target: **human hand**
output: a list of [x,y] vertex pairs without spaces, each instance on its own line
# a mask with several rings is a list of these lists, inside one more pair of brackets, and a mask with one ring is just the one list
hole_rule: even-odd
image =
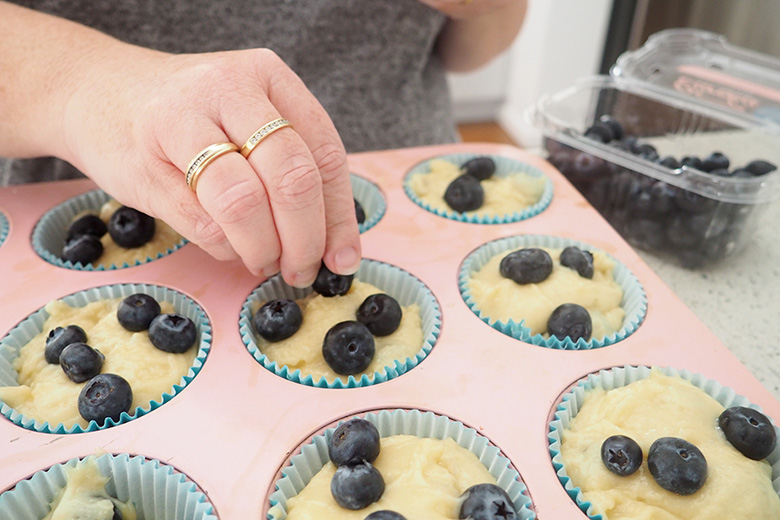
[[497,8],[505,6],[517,0],[417,0],[422,3],[445,14],[450,17],[455,19],[477,16],[487,13]]
[[[322,261],[338,274],[352,274],[358,269],[361,253],[346,154],[331,120],[300,79],[273,52],[263,49],[191,55],[171,55],[112,41],[112,45],[86,53],[64,83],[69,92],[64,111],[64,157],[122,203],[166,221],[173,228],[219,260],[240,259],[253,274],[269,276],[280,271],[286,282],[301,288],[312,284]],[[246,159],[234,151],[220,156],[203,169],[194,194],[185,181],[186,166],[203,150],[214,143],[234,143],[240,147],[258,128],[283,116],[293,126],[280,128],[260,143]]]

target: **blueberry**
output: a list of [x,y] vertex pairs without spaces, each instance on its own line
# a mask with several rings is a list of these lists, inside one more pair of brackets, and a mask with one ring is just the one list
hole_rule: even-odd
[[115,243],[124,248],[134,248],[142,246],[148,242],[153,238],[155,231],[155,221],[152,217],[134,209],[126,206],[122,206],[115,211],[109,220],[108,225],[108,232]]
[[353,418],[340,424],[334,431],[328,445],[328,452],[330,459],[336,466],[349,465],[355,465],[365,461],[373,464],[380,452],[380,436],[376,427],[369,421],[359,418]]
[[357,510],[362,509],[379,500],[385,489],[384,481],[379,471],[366,461],[352,466],[343,465],[338,467],[331,481],[331,493],[335,501],[343,508],[351,510]]
[[681,159],[681,165],[689,168],[693,168],[697,169],[702,170],[703,161],[697,156],[686,156]]
[[392,297],[386,294],[375,294],[367,297],[361,304],[356,313],[357,321],[365,325],[372,334],[376,336],[386,336],[392,334],[399,327],[402,316],[402,309],[398,302]]
[[124,520],[122,515],[116,505],[114,505],[113,508],[113,513],[112,520]]
[[675,199],[676,205],[681,209],[690,213],[703,213],[712,209],[717,203],[717,201],[708,197],[703,196],[688,190],[680,189],[677,193]]
[[776,433],[774,427],[766,416],[757,410],[747,407],[735,406],[724,410],[719,417],[718,424],[730,443],[745,456],[753,460],[760,460],[765,458],[773,452],[776,444]]
[[728,169],[730,165],[730,162],[727,156],[720,152],[715,151],[710,154],[710,155],[703,159],[702,164],[700,169],[707,172],[711,172],[716,169]]
[[638,156],[645,159],[649,161],[655,161],[660,157],[655,147],[648,143],[643,143],[637,145],[634,149],[634,153]]
[[601,447],[601,459],[607,469],[612,472],[620,476],[628,476],[636,472],[642,464],[643,458],[643,454],[641,448],[632,438],[621,435],[613,435],[604,440]]
[[365,212],[361,204],[357,201],[358,200],[353,198],[355,210],[356,217],[358,224],[361,224],[365,222]]
[[78,236],[85,235],[92,235],[99,238],[103,236],[107,231],[107,227],[104,221],[94,214],[87,214],[73,221],[68,228],[66,242]]
[[268,341],[273,342],[277,342],[290,337],[298,331],[303,321],[303,316],[300,308],[296,302],[289,299],[276,299],[268,302],[261,306],[255,314],[252,321],[254,327],[258,334]]
[[365,517],[365,520],[408,520],[402,515],[394,511],[388,510],[380,510],[372,513]]
[[666,241],[664,224],[655,219],[640,218],[631,220],[626,230],[627,238],[632,244],[645,249],[656,250],[662,248]]
[[547,279],[552,272],[553,262],[549,254],[544,250],[537,248],[526,248],[509,253],[500,261],[500,274],[504,277],[512,280],[519,284],[539,283]]
[[479,181],[485,180],[489,178],[495,173],[496,167],[495,162],[490,157],[486,157],[476,157],[465,162],[461,167],[461,172],[472,177],[473,177]]
[[118,306],[117,311],[117,319],[121,326],[130,332],[138,332],[148,329],[151,322],[161,311],[159,303],[150,295],[141,293],[135,293],[123,299]]
[[568,246],[561,252],[560,259],[560,263],[564,266],[568,267],[577,271],[580,276],[588,279],[592,279],[594,273],[593,260],[593,255],[589,251],[585,251],[575,246]]
[[[716,168],[708,172],[712,175],[723,177],[730,177],[734,175],[739,170],[731,171],[725,168]],[[751,176],[746,170],[740,170]]]
[[756,176],[763,175],[777,169],[776,165],[764,160],[758,160],[750,161],[744,168],[752,174]]
[[661,181],[656,181],[649,189],[651,199],[651,203],[654,213],[661,215],[671,212],[675,207],[674,201],[679,190],[676,188],[668,184]]
[[682,439],[673,437],[664,437],[656,440],[650,447],[647,458],[648,469],[658,485],[671,492],[681,495],[691,495],[700,489],[704,484],[707,477],[707,462],[701,451],[694,445]]
[[339,275],[332,272],[322,263],[317,276],[312,286],[313,290],[319,294],[326,297],[340,296],[345,294],[350,290],[354,275]]
[[452,209],[458,212],[472,211],[480,208],[484,201],[484,191],[479,181],[470,175],[463,174],[454,179],[447,187],[444,194],[444,200]]
[[552,312],[548,320],[547,326],[547,330],[550,335],[562,340],[569,336],[574,343],[580,339],[589,340],[592,333],[592,320],[587,310],[583,307],[577,304],[571,303],[567,303],[559,306]]
[[122,412],[129,412],[132,402],[132,390],[128,382],[120,376],[115,374],[106,373],[97,375],[90,379],[82,389],[78,399],[78,406],[79,414],[87,421],[95,420],[100,425],[108,418],[118,421]]
[[152,320],[149,326],[149,339],[156,348],[162,351],[170,353],[183,353],[190,349],[195,342],[197,334],[197,330],[192,320],[179,314],[172,313],[170,314],[160,314]]
[[63,260],[78,264],[86,265],[98,260],[103,253],[104,249],[103,245],[99,238],[93,235],[85,234],[72,238],[66,242],[63,248],[61,256]]
[[657,163],[661,165],[672,170],[675,170],[681,167],[680,161],[671,156],[666,156],[659,159]]
[[465,490],[461,496],[459,515],[459,519],[480,520],[517,520],[517,515],[511,500],[507,493],[500,487],[494,484],[486,483],[474,485]]
[[592,139],[604,143],[608,143],[614,139],[615,139],[615,133],[610,125],[601,121],[596,121],[588,128],[587,128],[583,134],[587,138]]
[[105,357],[101,352],[91,347],[85,343],[80,342],[72,343],[64,348],[60,356],[60,365],[68,378],[75,383],[81,383],[86,381],[99,374],[102,368]]
[[613,135],[613,139],[617,140],[621,140],[624,135],[624,130],[622,124],[616,119],[606,114],[604,114],[599,117],[599,121],[609,126],[612,131]]
[[46,339],[44,354],[46,361],[51,364],[60,364],[60,356],[65,347],[72,343],[87,343],[87,336],[84,330],[80,327],[76,325],[69,325],[65,327],[56,327],[50,331]]
[[605,167],[605,163],[603,159],[586,152],[579,152],[574,158],[572,176],[575,180],[585,182],[593,182],[606,173]]
[[356,321],[344,321],[335,325],[327,332],[323,341],[322,350],[323,357],[330,368],[340,375],[353,375],[361,372],[369,366],[375,354],[375,344],[373,336],[366,326]]

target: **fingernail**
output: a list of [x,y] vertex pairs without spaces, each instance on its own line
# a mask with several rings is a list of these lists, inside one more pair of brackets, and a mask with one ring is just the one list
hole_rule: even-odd
[[360,257],[356,249],[352,247],[346,247],[336,252],[334,259],[336,265],[341,274],[346,275],[355,273],[358,269],[360,265]]
[[294,287],[299,288],[306,288],[312,285],[319,271],[319,267],[316,267],[309,270],[298,272],[294,275],[293,279],[290,284]]
[[262,269],[262,274],[267,278],[268,278],[276,274],[280,271],[280,265],[278,261],[273,263],[273,264]]

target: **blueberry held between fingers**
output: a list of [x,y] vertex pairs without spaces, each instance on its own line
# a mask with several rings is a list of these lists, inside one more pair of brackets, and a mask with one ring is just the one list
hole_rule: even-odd
[[104,355],[99,351],[84,343],[79,342],[77,343],[72,343],[63,349],[60,358],[60,365],[67,377],[72,381],[76,383],[81,383],[90,379],[100,373],[105,359]]
[[368,296],[361,304],[356,313],[356,317],[359,322],[366,326],[371,333],[376,336],[386,336],[392,334],[399,327],[402,317],[402,310],[400,304],[392,297],[383,293]]
[[544,250],[537,248],[526,248],[509,253],[501,260],[499,268],[502,276],[510,279],[519,284],[539,283],[547,279],[552,272],[553,266],[553,261],[549,254]]
[[349,465],[354,465],[364,461],[374,463],[380,452],[380,436],[376,427],[370,422],[361,418],[353,418],[339,425],[334,431],[328,445],[328,451],[330,459],[336,466]]
[[334,499],[341,507],[351,510],[357,510],[362,509],[379,500],[384,492],[385,486],[383,478],[377,469],[367,462],[363,462],[352,466],[344,465],[338,467],[331,481],[331,493]]
[[463,212],[472,211],[480,208],[484,201],[484,191],[479,181],[470,175],[463,174],[453,180],[447,187],[444,194],[444,200],[452,209],[458,212]]
[[252,321],[254,327],[258,334],[268,341],[277,342],[289,338],[299,330],[303,320],[303,316],[300,308],[295,301],[288,299],[276,299],[268,302],[261,306],[255,314]]
[[480,520],[516,520],[517,515],[511,500],[506,492],[500,487],[494,484],[486,483],[474,485],[468,488],[461,496],[461,503],[459,511],[459,519]]
[[352,375],[362,372],[370,365],[375,353],[375,344],[373,336],[366,326],[356,321],[344,321],[335,325],[328,330],[323,341],[322,348],[323,357],[330,368],[340,375]]
[[583,339],[587,341],[591,338],[592,332],[592,320],[587,310],[583,307],[577,304],[571,303],[567,303],[559,306],[552,312],[548,320],[547,327],[548,333],[562,341],[568,336],[574,342]]
[[68,228],[66,241],[81,235],[92,235],[98,238],[102,237],[107,231],[107,227],[104,221],[94,214],[87,214],[73,221]]
[[82,389],[78,399],[78,406],[79,414],[87,421],[95,420],[101,426],[107,417],[117,422],[122,412],[129,412],[132,402],[132,390],[128,382],[119,375],[107,373],[95,375]]
[[190,349],[195,342],[197,334],[197,330],[192,320],[184,316],[173,313],[168,314],[161,314],[154,318],[149,326],[149,340],[159,350],[170,353],[183,353]]
[[312,286],[313,290],[319,294],[326,297],[331,297],[343,295],[349,292],[354,276],[352,275],[338,275],[329,270],[326,265],[322,263],[317,276]]
[[142,246],[148,242],[153,238],[155,231],[155,221],[152,217],[134,209],[126,206],[122,206],[113,213],[108,223],[108,232],[115,243],[125,248],[134,248]]
[[621,435],[613,435],[604,440],[601,447],[601,459],[607,469],[612,472],[620,476],[628,476],[636,472],[642,464],[643,458],[643,454],[641,448],[634,440],[629,437]]
[[148,329],[151,322],[154,318],[160,314],[161,310],[160,306],[156,299],[148,294],[137,293],[126,297],[119,304],[117,310],[117,319],[121,326],[130,332],[138,332]]
[[461,172],[472,177],[473,177],[479,181],[485,180],[489,178],[495,173],[496,167],[495,163],[492,158],[483,156],[479,157],[476,157],[465,162],[461,167]]
[[63,260],[71,262],[75,264],[79,263],[86,265],[98,260],[103,253],[104,249],[103,245],[99,238],[93,235],[85,234],[76,236],[67,241],[63,248],[61,256]]
[[69,325],[65,327],[56,327],[50,331],[46,339],[44,354],[46,361],[51,364],[60,364],[60,356],[65,347],[73,343],[87,343],[87,336],[84,330],[80,327],[76,325]]
[[691,495],[700,489],[705,483],[707,476],[707,462],[701,451],[694,445],[680,438],[672,437],[664,437],[656,440],[650,447],[647,458],[648,468],[655,481],[663,488],[671,492],[681,495]]
[[729,442],[744,455],[753,460],[760,460],[765,458],[773,452],[776,444],[776,434],[775,429],[768,417],[757,410],[747,407],[735,406],[724,410],[719,417],[718,424]]
[[560,259],[560,263],[565,266],[575,270],[582,278],[592,279],[594,274],[593,259],[593,255],[588,251],[582,250],[575,246],[568,246],[561,252]]

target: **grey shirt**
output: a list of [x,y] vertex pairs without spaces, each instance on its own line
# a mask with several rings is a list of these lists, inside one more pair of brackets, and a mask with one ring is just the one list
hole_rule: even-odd
[[[444,15],[414,0],[124,0],[117,2],[90,0],[10,0],[15,3],[70,19],[95,28],[128,42],[173,53],[188,53],[264,47],[274,50],[301,78],[332,118],[348,152],[354,152],[453,142],[456,135],[444,68],[434,49],[436,39],[445,21]],[[81,174],[66,162],[51,157],[21,160],[0,159],[0,185],[77,177]]]

